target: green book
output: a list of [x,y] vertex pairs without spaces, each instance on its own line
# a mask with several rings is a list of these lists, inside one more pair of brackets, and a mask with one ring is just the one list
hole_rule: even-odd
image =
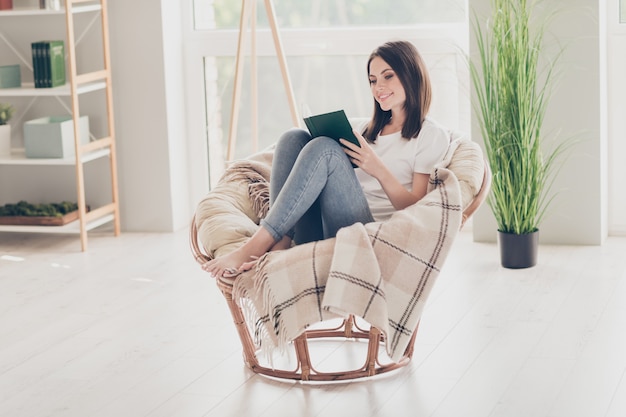
[[50,88],[64,85],[66,81],[64,42],[61,40],[54,40],[52,41],[41,41],[32,43],[33,65],[35,88]]
[[313,138],[321,136],[326,136],[334,139],[338,142],[341,137],[355,144],[360,147],[358,140],[354,134],[353,129],[344,111],[342,110],[335,111],[303,118],[306,125]]
[[50,87],[50,62],[49,47],[47,42],[42,42],[41,49],[42,74],[42,88],[46,88]]
[[42,64],[43,66],[42,53],[42,49],[43,45],[42,42],[33,42],[31,45],[32,56],[34,84],[35,88],[43,88],[43,72]]
[[48,57],[46,65],[49,69],[47,76],[48,78],[47,87],[55,87],[64,85],[66,81],[65,64],[64,42],[60,40],[52,41],[47,42]]

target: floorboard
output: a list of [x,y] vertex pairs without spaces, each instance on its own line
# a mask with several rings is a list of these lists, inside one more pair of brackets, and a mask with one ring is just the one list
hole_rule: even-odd
[[[169,234],[125,233],[118,237],[97,231],[90,234],[88,252],[81,252],[76,237],[0,233],[0,416],[15,417],[259,417],[302,416],[563,417],[620,417],[626,415],[626,279],[626,238],[611,237],[601,246],[541,246],[538,266],[523,271],[500,268],[496,244],[474,243],[469,232],[460,233],[423,313],[411,365],[392,374],[361,381],[326,384],[305,384],[279,381],[256,375],[244,366],[241,349],[226,304],[211,278],[194,261],[188,246],[187,230]],[[319,347],[320,366],[331,367],[346,360],[339,344]]]

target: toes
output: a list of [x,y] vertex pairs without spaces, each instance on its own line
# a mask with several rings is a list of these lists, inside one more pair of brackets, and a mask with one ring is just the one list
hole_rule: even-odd
[[222,274],[222,278],[231,279],[236,277],[242,273],[235,268],[226,268]]

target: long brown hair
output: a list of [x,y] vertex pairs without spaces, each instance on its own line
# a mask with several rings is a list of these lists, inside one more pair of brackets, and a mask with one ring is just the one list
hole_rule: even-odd
[[[379,57],[389,64],[398,77],[405,91],[406,99],[404,107],[407,116],[401,131],[402,137],[410,139],[417,136],[430,107],[432,92],[430,79],[427,68],[421,56],[413,44],[405,41],[391,41],[380,46],[371,53],[367,63],[367,73],[369,78],[370,64],[375,57]],[[374,99],[374,110],[372,119],[363,133],[364,137],[373,143],[382,129],[389,121],[391,117],[391,111],[382,110],[379,103]]]

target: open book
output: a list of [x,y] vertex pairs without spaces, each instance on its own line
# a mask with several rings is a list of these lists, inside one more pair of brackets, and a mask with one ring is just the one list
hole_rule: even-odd
[[352,127],[343,110],[339,110],[333,112],[316,115],[304,118],[304,121],[313,138],[321,136],[326,136],[334,139],[338,141],[343,138],[355,144],[360,147],[358,140],[354,134]]

